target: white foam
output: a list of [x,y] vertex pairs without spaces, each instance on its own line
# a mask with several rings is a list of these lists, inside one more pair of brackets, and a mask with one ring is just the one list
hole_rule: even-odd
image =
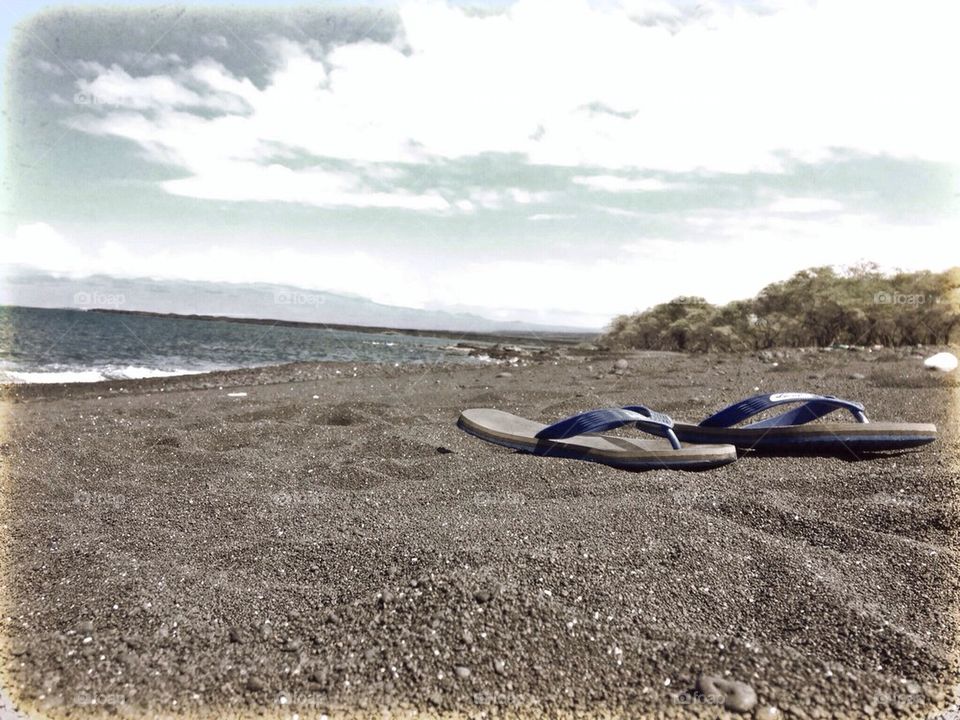
[[44,384],[90,382],[95,382],[108,379],[95,369],[86,371],[29,372],[7,371],[0,372],[0,382],[9,383]]
[[85,383],[109,380],[139,379],[198,374],[203,371],[180,369],[169,370],[129,365],[127,366],[108,366],[96,369],[63,369],[39,371],[0,370],[0,383],[23,384],[46,384]]

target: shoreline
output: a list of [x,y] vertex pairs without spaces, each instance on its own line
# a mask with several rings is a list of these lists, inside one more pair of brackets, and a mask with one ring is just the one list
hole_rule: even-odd
[[[955,681],[960,511],[954,477],[958,440],[954,406],[960,387],[956,374],[929,374],[918,361],[826,353],[797,354],[775,366],[751,356],[596,353],[507,368],[499,364],[384,367],[357,363],[301,363],[201,376],[183,376],[71,386],[5,386],[2,397],[7,424],[3,445],[7,546],[4,662],[16,701],[54,717],[91,710],[76,698],[111,698],[120,713],[227,715],[370,715],[451,717],[483,711],[495,717],[715,715],[716,708],[691,700],[698,673],[729,674],[789,718],[817,717],[817,712],[894,717],[898,703],[915,715],[950,702]],[[681,420],[693,420],[756,389],[828,391],[865,402],[873,420],[937,421],[943,436],[926,450],[865,459],[747,457],[710,473],[626,472],[593,464],[521,455],[477,441],[453,426],[463,407],[498,407],[542,420],[588,408],[642,401]]]

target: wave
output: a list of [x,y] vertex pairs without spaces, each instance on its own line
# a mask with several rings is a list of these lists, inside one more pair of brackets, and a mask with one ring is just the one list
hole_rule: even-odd
[[60,368],[44,370],[24,370],[0,369],[0,383],[17,384],[44,384],[85,383],[112,380],[139,379],[199,374],[207,371],[180,369],[167,370],[130,365],[124,366],[108,366],[98,368]]

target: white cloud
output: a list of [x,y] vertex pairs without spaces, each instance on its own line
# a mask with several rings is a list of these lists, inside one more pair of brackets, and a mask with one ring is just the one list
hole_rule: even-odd
[[784,197],[776,200],[768,206],[768,210],[774,213],[797,214],[812,214],[843,211],[844,207],[842,203],[831,199],[802,197]]
[[575,183],[588,187],[592,189],[615,193],[628,192],[653,192],[670,190],[679,187],[675,184],[670,183],[654,178],[640,178],[636,179],[610,175],[597,175],[595,176],[576,176],[571,180]]
[[943,270],[956,264],[956,251],[944,238],[960,234],[960,221],[946,226],[886,226],[868,217],[846,214],[821,221],[761,214],[728,213],[699,217],[695,227],[726,239],[722,243],[645,237],[626,243],[614,253],[599,254],[589,247],[554,244],[546,255],[504,260],[495,256],[437,256],[430,264],[413,255],[388,255],[356,250],[296,250],[280,247],[265,247],[243,252],[221,245],[178,250],[139,251],[111,242],[80,248],[46,224],[36,223],[19,227],[12,242],[5,243],[4,261],[66,272],[76,277],[100,273],[122,277],[145,277],[211,281],[284,283],[312,289],[352,293],[383,303],[410,307],[472,311],[492,317],[598,328],[617,314],[639,310],[681,295],[703,296],[715,304],[752,296],[766,284],[786,278],[800,269],[817,265],[845,265],[871,260],[886,268]]
[[[75,66],[87,76],[77,86],[117,106],[74,121],[74,126],[88,132],[130,138],[156,160],[178,163],[194,180],[167,187],[230,199],[227,191],[211,193],[212,184],[236,171],[255,172],[236,163],[260,162],[281,147],[293,154],[372,163],[423,163],[493,152],[520,154],[534,163],[628,170],[781,171],[784,157],[824,159],[837,147],[868,154],[960,162],[960,115],[949,88],[960,53],[953,31],[960,23],[960,5],[929,0],[908,4],[889,2],[774,3],[761,14],[737,7],[679,16],[660,1],[591,4],[584,0],[520,0],[501,13],[475,14],[437,2],[413,3],[401,7],[402,37],[392,44],[363,41],[326,47],[279,38],[262,43],[275,66],[262,88],[209,60],[167,75],[134,76],[121,67],[104,68],[91,62]],[[654,180],[632,180],[600,174],[586,185],[616,191],[660,190]],[[266,167],[262,171],[265,201],[273,200]]]

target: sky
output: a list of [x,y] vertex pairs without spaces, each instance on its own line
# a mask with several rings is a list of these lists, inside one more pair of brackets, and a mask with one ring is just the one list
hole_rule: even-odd
[[76,4],[35,12],[40,3],[11,4],[0,30],[6,49],[2,261],[9,267],[25,266],[72,277],[94,275],[245,283],[271,282],[354,295],[397,306],[474,313],[496,319],[599,328],[612,318],[685,294],[720,303],[748,296],[804,267],[876,261],[886,268],[941,270],[960,263],[960,107],[952,90],[960,60],[960,4],[941,2],[671,2],[667,0],[520,0],[494,3],[373,3],[291,10],[263,3],[240,9],[215,6],[93,9]]

